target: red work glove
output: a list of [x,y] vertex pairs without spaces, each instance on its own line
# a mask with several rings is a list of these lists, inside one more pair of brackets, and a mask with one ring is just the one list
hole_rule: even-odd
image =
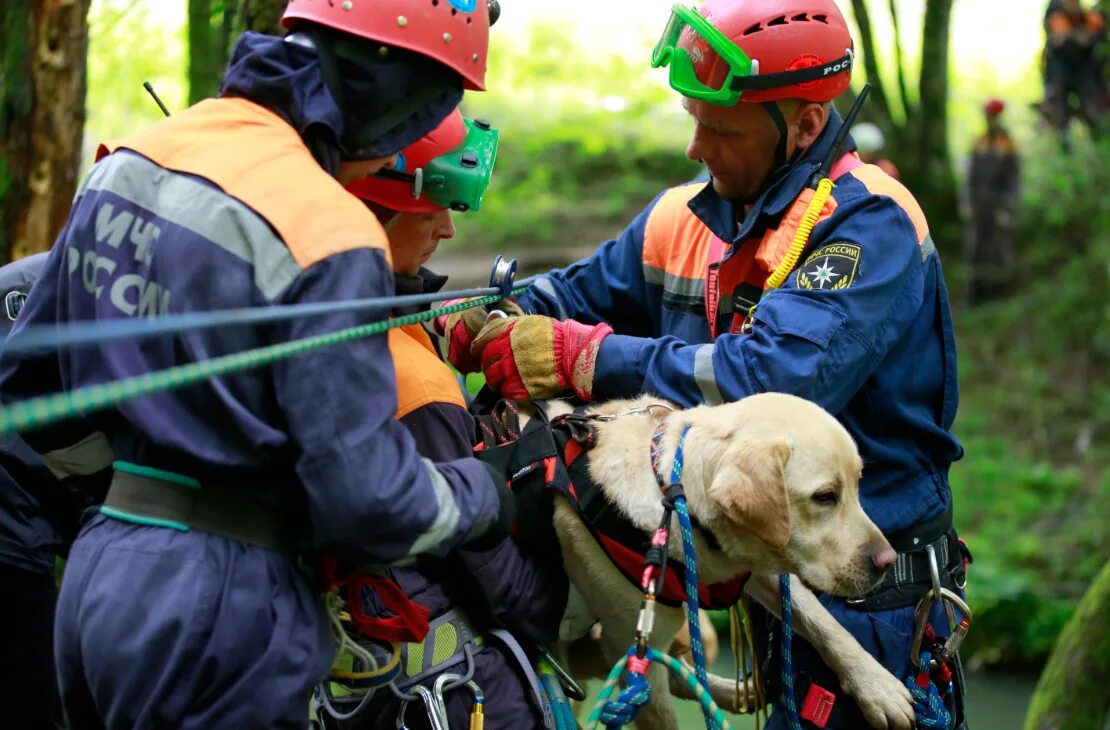
[[[465,374],[479,371],[481,367],[480,357],[470,351],[475,337],[485,324],[488,314],[483,307],[473,307],[462,311],[440,316],[433,320],[436,331],[445,339],[447,361],[461,373]],[[524,313],[513,300],[504,300],[498,307],[509,316],[518,316]],[[455,299],[443,302],[443,307],[465,301],[464,299]]]
[[489,385],[504,397],[516,400],[536,400],[553,398],[571,389],[582,399],[591,401],[596,360],[602,340],[614,331],[608,324],[589,326],[572,320],[560,321],[536,314],[508,319],[491,319],[474,339],[472,353],[481,355],[482,367]]

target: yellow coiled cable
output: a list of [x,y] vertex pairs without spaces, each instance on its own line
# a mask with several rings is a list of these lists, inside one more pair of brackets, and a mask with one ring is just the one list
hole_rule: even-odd
[[[780,287],[795,267],[808,242],[809,238],[834,187],[833,181],[826,176],[819,182],[815,192],[804,213],[786,254],[767,280],[765,292]],[[751,322],[758,306],[757,304],[752,306],[748,313],[747,322]]]

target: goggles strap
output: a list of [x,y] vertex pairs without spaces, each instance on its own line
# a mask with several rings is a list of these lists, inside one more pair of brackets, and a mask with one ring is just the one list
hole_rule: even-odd
[[849,73],[854,63],[854,52],[849,48],[845,56],[828,63],[806,68],[777,73],[761,75],[735,76],[730,84],[730,88],[735,91],[754,91],[775,89],[818,80],[840,73]]

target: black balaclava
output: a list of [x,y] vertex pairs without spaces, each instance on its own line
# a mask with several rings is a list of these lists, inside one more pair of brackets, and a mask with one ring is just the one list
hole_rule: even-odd
[[462,80],[456,73],[436,61],[416,53],[356,39],[307,23],[301,32],[282,38],[247,32],[238,40],[219,95],[245,98],[268,108],[286,120],[299,134],[319,164],[334,176],[341,162],[390,156],[433,130],[462,100]]

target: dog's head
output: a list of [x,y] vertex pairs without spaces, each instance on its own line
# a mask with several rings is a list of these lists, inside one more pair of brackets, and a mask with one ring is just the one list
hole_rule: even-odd
[[862,595],[875,586],[895,559],[894,550],[859,506],[858,483],[863,466],[852,438],[838,422],[820,407],[797,397],[780,394],[760,394],[732,404],[689,411],[694,429],[687,444],[697,450],[702,478],[706,481],[703,522],[714,531],[725,553],[761,572],[791,572],[815,590],[842,596]]

